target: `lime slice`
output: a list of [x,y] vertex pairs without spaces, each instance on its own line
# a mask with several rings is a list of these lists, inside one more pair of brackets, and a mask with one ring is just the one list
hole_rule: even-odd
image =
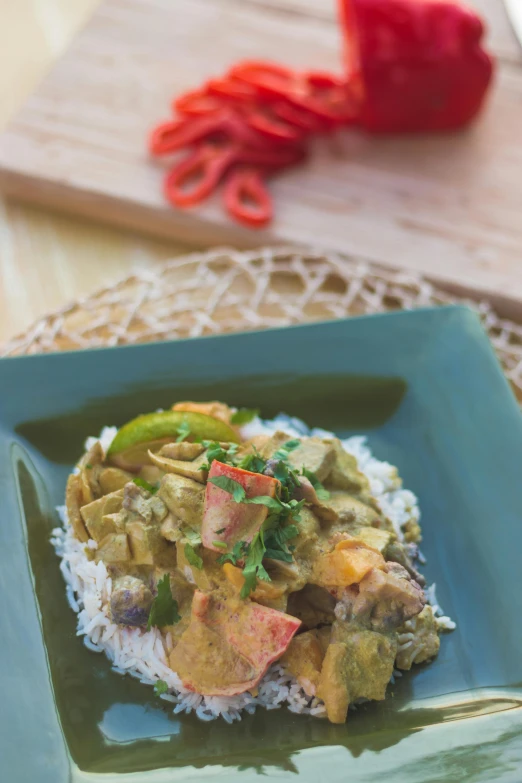
[[222,421],[201,413],[177,411],[167,411],[156,413],[144,414],[132,420],[119,429],[107,452],[109,461],[128,470],[138,470],[141,466],[150,462],[147,453],[149,449],[155,453],[166,443],[177,439],[181,427],[189,429],[188,440],[204,439],[222,442],[239,442],[239,438],[234,429]]

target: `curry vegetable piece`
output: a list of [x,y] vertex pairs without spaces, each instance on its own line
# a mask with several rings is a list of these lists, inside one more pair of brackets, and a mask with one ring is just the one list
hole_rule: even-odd
[[[215,461],[212,463],[206,488],[204,512],[201,530],[203,546],[217,551],[215,541],[220,541],[231,547],[239,540],[251,541],[267,517],[268,511],[266,505],[249,504],[248,500],[264,495],[274,500],[278,484],[274,478],[247,471]],[[222,534],[216,534],[219,529],[223,529]],[[219,480],[217,484],[213,483],[215,479]]]

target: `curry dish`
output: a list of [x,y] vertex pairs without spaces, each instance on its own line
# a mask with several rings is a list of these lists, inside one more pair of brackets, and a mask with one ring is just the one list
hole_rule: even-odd
[[399,532],[383,511],[355,457],[348,453],[335,436],[296,436],[283,431],[248,436],[248,420],[255,414],[219,403],[182,402],[169,411],[143,415],[120,428],[106,452],[99,441],[90,446],[67,481],[66,506],[72,533],[91,563],[103,563],[110,578],[109,620],[118,626],[161,634],[168,667],[176,673],[184,690],[209,697],[256,696],[260,681],[274,661],[293,677],[307,696],[324,705],[323,713],[334,723],[345,722],[349,705],[365,699],[382,700],[394,671],[428,660],[438,654],[440,625],[426,598],[424,579],[416,567],[421,528],[413,518]]

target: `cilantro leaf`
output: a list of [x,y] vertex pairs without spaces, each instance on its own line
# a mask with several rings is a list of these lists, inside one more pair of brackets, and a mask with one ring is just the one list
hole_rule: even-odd
[[273,454],[272,459],[277,460],[286,460],[290,452],[296,449],[300,445],[301,441],[298,439],[293,439],[286,442]]
[[200,570],[203,568],[203,561],[201,557],[197,553],[191,544],[187,543],[184,548],[184,553],[187,560],[189,564]]
[[249,547],[245,560],[245,565],[242,572],[245,581],[240,593],[240,597],[244,599],[255,589],[258,576],[265,581],[270,581],[270,577],[262,565],[262,561],[266,550],[262,531],[259,531],[254,537]]
[[245,455],[237,464],[237,467],[251,472],[260,473],[264,472],[266,465],[266,460],[259,455],[258,451],[254,447],[254,453]]
[[133,479],[132,478],[133,483],[139,487],[144,489],[153,495],[158,491],[160,485],[153,485],[148,482],[144,479],[138,477]]
[[263,496],[259,495],[249,499],[244,500],[245,503],[250,504],[264,505],[270,510],[276,512],[280,512],[283,505],[279,499],[269,496]]
[[180,621],[181,617],[178,612],[178,606],[177,601],[173,598],[170,585],[170,576],[166,574],[159,581],[157,585],[157,594],[153,601],[149,615],[147,626],[147,631],[151,630],[153,626],[161,628],[167,625],[174,624]]
[[209,479],[209,482],[232,495],[235,502],[239,503],[244,502],[246,497],[244,488],[237,482],[225,476],[218,476]]
[[269,559],[282,561],[285,562],[292,562],[293,558],[292,554],[281,549],[277,549],[267,548],[265,552],[265,557]]
[[233,414],[231,418],[231,424],[238,425],[242,425],[248,423],[258,416],[260,411],[256,409],[241,408]]
[[303,466],[301,473],[308,479],[314,488],[316,492],[317,497],[321,500],[325,500],[330,497],[330,493],[324,487],[317,477],[314,473]]
[[227,562],[230,562],[234,565],[236,565],[238,561],[244,558],[248,549],[248,544],[244,541],[239,541],[234,544],[232,551],[222,555],[220,555],[217,559],[218,564],[223,565]]
[[190,434],[191,430],[190,431],[190,426],[187,421],[182,421],[179,426],[177,430],[178,436],[176,439],[177,443],[184,441]]
[[93,468],[92,464],[88,463],[85,466],[85,468],[89,470],[93,469]]
[[168,691],[168,687],[167,683],[163,680],[162,679],[158,679],[155,684],[154,686],[154,690],[156,694],[157,695],[161,695],[167,692]]

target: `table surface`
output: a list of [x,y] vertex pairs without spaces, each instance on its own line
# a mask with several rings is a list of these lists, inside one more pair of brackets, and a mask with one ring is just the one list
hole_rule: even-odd
[[[0,344],[22,331],[39,317],[137,271],[153,268],[166,259],[184,252],[189,249],[178,242],[159,241],[55,213],[0,200]],[[96,6],[99,0],[0,0],[0,64],[0,128],[15,113],[55,59],[61,55],[76,32]],[[494,42],[503,59],[520,69],[520,50],[503,14],[502,25],[492,31]],[[298,0],[296,7],[307,6],[316,13],[325,13],[324,0]],[[473,0],[474,6],[490,10],[492,0]],[[285,0],[285,11],[291,12],[293,0]]]
[[[173,242],[156,241],[126,232],[0,199],[0,344],[22,331],[39,317],[136,271],[154,267],[163,261],[187,250],[186,246]],[[0,0],[0,128],[6,124],[57,57],[62,54],[75,33],[98,4],[97,0]]]

